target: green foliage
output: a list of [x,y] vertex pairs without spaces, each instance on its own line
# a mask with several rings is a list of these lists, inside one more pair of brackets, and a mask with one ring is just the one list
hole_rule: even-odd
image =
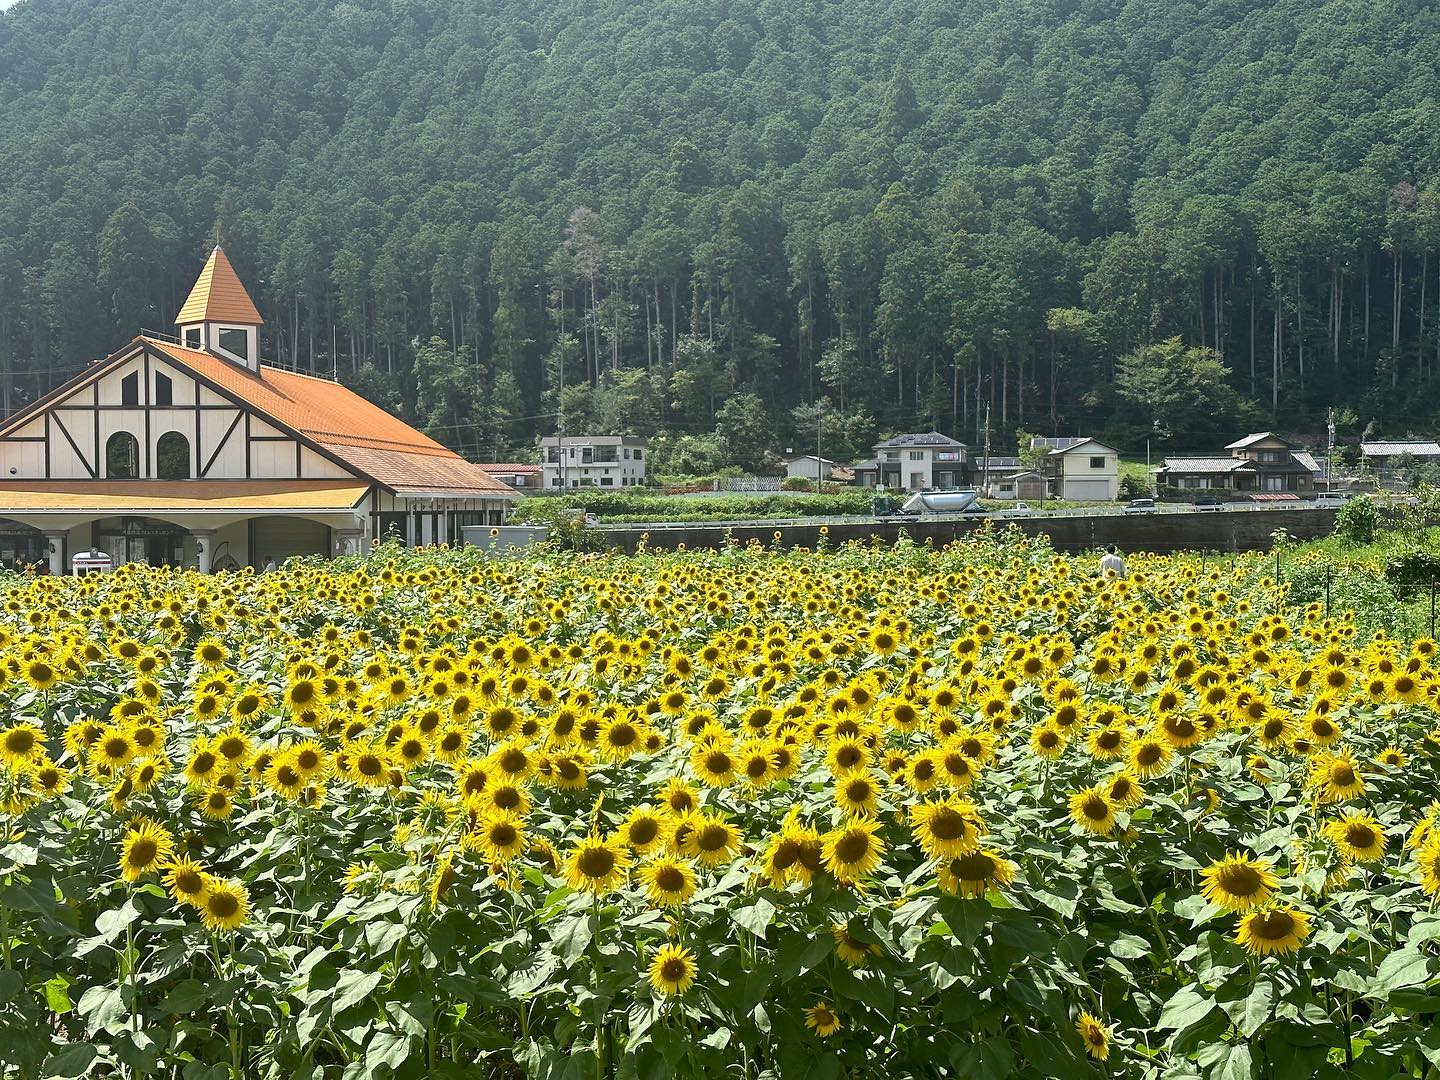
[[[1286,430],[1321,431],[1326,406],[1340,400],[1384,426],[1419,429],[1435,418],[1432,272],[1440,236],[1432,65],[1440,33],[1425,4],[1321,2],[995,5],[987,0],[901,6],[880,0],[825,4],[558,3],[301,5],[265,0],[154,7],[148,0],[26,0],[0,15],[0,339],[6,412],[146,328],[164,330],[217,234],[266,313],[264,354],[304,369],[337,373],[471,456],[509,456],[559,424],[706,436],[727,399],[753,393],[766,405],[748,432],[725,420],[738,459],[811,441],[794,409],[828,395],[837,414],[891,431],[937,428],[978,443],[985,407],[1028,430],[1078,430],[1126,442],[1158,418],[1178,448],[1213,448],[1216,436],[1246,429],[1256,401]],[[1116,358],[1172,340],[1217,354],[1202,395],[1170,407],[1132,369],[1114,393]],[[826,456],[866,455],[865,437],[825,423]]]
[[1411,551],[1392,559],[1385,567],[1385,580],[1398,597],[1408,598],[1418,590],[1428,590],[1440,582],[1440,557],[1428,551]]
[[873,493],[851,488],[833,488],[828,485],[823,493],[808,495],[745,495],[663,496],[636,490],[532,497],[518,503],[513,516],[517,522],[537,521],[536,514],[549,514],[554,506],[580,509],[597,515],[602,522],[692,521],[785,518],[815,516],[870,515]]
[[1379,510],[1370,498],[1359,496],[1348,500],[1339,510],[1336,517],[1336,534],[1354,543],[1368,543],[1374,540],[1380,519]]

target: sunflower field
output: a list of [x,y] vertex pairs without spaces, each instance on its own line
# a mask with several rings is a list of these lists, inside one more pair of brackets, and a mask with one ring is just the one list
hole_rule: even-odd
[[1094,561],[1057,556],[1042,541],[988,531],[941,550],[900,546],[483,559],[472,551],[378,549],[364,557],[233,576],[132,568],[89,578],[8,577],[0,586],[0,1076],[32,1078],[689,1077],[1430,1077],[1440,1065],[1440,805],[1440,666],[1434,642],[1357,633],[1353,616],[1290,602],[1269,558],[1134,557],[1127,579],[1096,578]]

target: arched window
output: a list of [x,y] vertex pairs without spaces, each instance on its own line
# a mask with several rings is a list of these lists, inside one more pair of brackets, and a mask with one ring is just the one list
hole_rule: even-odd
[[111,434],[106,444],[106,475],[110,478],[133,479],[138,477],[139,467],[139,445],[134,435],[124,431]]
[[176,431],[170,431],[160,436],[157,445],[156,473],[159,479],[168,480],[178,480],[189,479],[191,475],[191,464],[190,443],[184,435]]

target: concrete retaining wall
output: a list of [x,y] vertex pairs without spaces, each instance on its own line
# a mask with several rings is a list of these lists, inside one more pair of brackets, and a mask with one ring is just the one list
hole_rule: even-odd
[[[1057,551],[1086,552],[1112,544],[1124,551],[1172,552],[1177,551],[1210,551],[1233,552],[1270,550],[1272,532],[1283,527],[1294,539],[1307,540],[1328,536],[1334,529],[1336,510],[1308,508],[1267,511],[1171,512],[1142,516],[1063,516],[995,522],[997,528],[1015,527],[1028,535],[1047,535]],[[720,527],[701,524],[655,529],[608,527],[596,531],[602,545],[633,554],[644,535],[649,549],[673,550],[682,543],[688,548],[720,549],[729,541],[744,545],[753,539],[767,545],[814,547],[818,543],[820,523]],[[929,541],[938,547],[963,537],[982,526],[986,519],[890,522],[828,524],[827,542],[833,546],[852,540],[895,542],[903,532],[919,543]]]

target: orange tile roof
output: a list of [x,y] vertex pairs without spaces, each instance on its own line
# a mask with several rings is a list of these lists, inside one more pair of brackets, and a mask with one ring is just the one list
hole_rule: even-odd
[[228,322],[251,325],[263,324],[263,319],[221,247],[217,246],[212,252],[188,298],[175,319],[177,326],[209,321]]
[[146,337],[146,343],[171,359],[282,424],[305,435],[348,466],[394,490],[442,490],[460,495],[517,497],[513,488],[490,477],[485,471],[339,383],[264,366],[256,373],[209,353]]
[[43,483],[15,481],[0,482],[0,512],[43,511],[67,512],[97,510],[140,516],[150,511],[192,511],[243,510],[333,512],[348,511],[361,501],[368,489],[367,485],[332,481],[178,480],[174,481],[114,480],[90,481],[51,480]]

